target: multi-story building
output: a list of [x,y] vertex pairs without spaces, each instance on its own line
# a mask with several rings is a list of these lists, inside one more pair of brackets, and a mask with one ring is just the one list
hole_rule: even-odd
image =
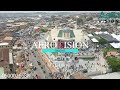
[[51,31],[47,32],[46,37],[46,41],[55,42],[59,43],[58,44],[58,47],[60,47],[64,46],[64,42],[84,42],[88,40],[89,40],[88,36],[84,33],[82,29],[78,30],[80,29],[66,29],[57,28],[53,29]]
[[3,67],[4,68],[4,72],[7,73],[13,73],[14,72],[13,69],[13,58],[11,49],[12,47],[12,37],[6,37],[2,39],[1,38],[0,47],[0,67]]

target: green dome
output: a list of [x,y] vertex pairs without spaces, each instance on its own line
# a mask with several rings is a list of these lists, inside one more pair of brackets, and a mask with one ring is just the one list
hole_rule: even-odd
[[58,37],[62,37],[63,33],[70,33],[70,38],[76,37],[75,36],[73,30],[66,29],[64,30],[60,30],[58,34]]

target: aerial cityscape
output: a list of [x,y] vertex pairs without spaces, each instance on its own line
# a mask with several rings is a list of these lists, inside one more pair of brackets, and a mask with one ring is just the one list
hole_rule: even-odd
[[0,11],[0,79],[120,79],[120,20],[120,12],[118,11],[79,11]]

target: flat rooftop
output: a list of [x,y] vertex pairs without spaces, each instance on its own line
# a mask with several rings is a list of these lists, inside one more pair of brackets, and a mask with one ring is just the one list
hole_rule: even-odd
[[120,72],[113,72],[115,73],[110,73],[102,75],[92,76],[90,77],[93,79],[120,79]]
[[4,73],[4,68],[2,67],[0,67],[0,78],[4,78],[2,76]]
[[81,72],[75,72],[72,76],[71,74],[71,79],[89,79],[91,78],[87,76]]
[[115,48],[120,48],[120,43],[110,43],[111,46]]
[[13,57],[12,52],[9,52],[9,64],[13,64]]
[[3,42],[5,43],[0,43],[0,46],[9,45],[9,43]]
[[0,49],[0,59],[1,63],[0,61],[0,67],[5,67],[9,62],[9,49]]
[[4,40],[12,40],[14,38],[12,37],[5,37]]
[[110,42],[119,42],[117,39],[112,37],[112,35],[106,34],[101,34],[99,35],[107,41]]

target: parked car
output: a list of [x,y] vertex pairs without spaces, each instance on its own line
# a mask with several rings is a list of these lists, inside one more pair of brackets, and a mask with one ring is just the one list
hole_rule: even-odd
[[35,71],[38,69],[35,67],[31,68]]
[[40,65],[42,64],[38,61],[37,60],[38,65]]

